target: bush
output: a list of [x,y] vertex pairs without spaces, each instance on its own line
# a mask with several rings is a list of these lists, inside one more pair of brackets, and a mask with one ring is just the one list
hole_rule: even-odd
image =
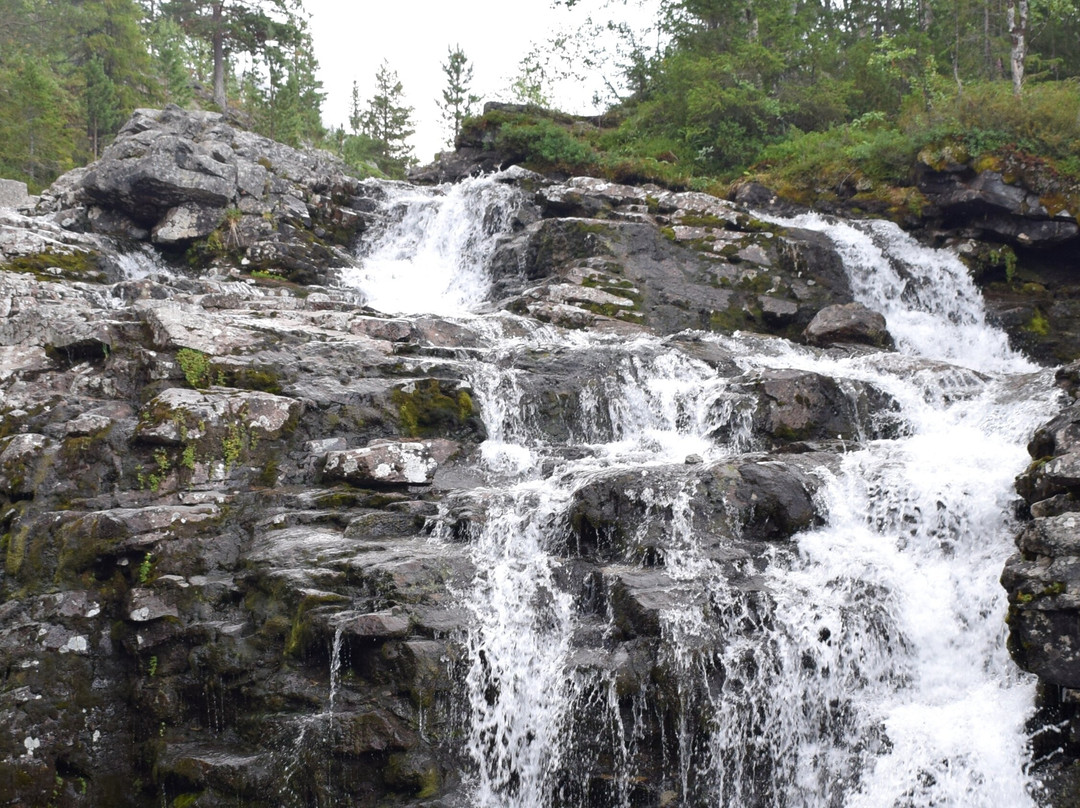
[[567,129],[549,120],[541,119],[531,123],[506,122],[501,125],[495,140],[495,147],[504,152],[512,159],[536,167],[575,171],[596,163],[596,154],[590,147],[574,137]]

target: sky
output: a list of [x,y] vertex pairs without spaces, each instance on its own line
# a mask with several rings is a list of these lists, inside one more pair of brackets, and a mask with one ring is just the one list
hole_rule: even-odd
[[[358,0],[305,0],[324,90],[323,119],[326,126],[348,126],[353,81],[357,81],[362,108],[374,93],[375,77],[383,58],[399,76],[407,105],[414,107],[413,120],[417,131],[411,142],[419,162],[428,163],[446,144],[448,133],[437,106],[446,80],[441,65],[447,61],[448,49],[460,45],[473,67],[472,92],[485,100],[514,101],[510,87],[519,70],[519,62],[535,44],[544,45],[558,32],[575,30],[591,9],[595,13],[605,0],[579,4],[574,11],[553,7],[553,0],[401,0],[397,2]],[[584,115],[596,110],[590,98],[603,85],[599,76],[590,80],[570,82],[549,89],[556,106],[568,112]],[[627,6],[619,1],[620,14]]]

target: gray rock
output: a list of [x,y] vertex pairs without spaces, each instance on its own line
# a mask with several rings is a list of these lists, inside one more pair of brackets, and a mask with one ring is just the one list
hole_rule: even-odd
[[327,452],[323,468],[323,475],[330,479],[338,479],[359,486],[431,485],[438,465],[435,455],[437,444],[431,441],[414,441],[410,442],[384,442],[358,449]]
[[138,439],[151,443],[177,445],[190,441],[199,441],[208,434],[219,433],[234,424],[261,439],[276,439],[292,429],[303,410],[302,402],[294,399],[261,392],[215,388],[205,391],[171,388],[152,399],[142,411],[136,433]]
[[12,497],[32,496],[37,488],[40,466],[48,441],[44,435],[36,434],[20,434],[0,440],[0,490]]
[[188,204],[184,204],[171,209],[153,226],[152,239],[155,243],[165,245],[175,245],[186,244],[200,238],[204,238],[216,230],[223,222],[225,213],[224,209],[219,207],[201,207]]
[[28,198],[27,186],[24,182],[6,179],[0,179],[0,208],[15,208],[24,204]]
[[857,344],[868,345],[880,348],[892,348],[893,340],[887,329],[885,319],[882,315],[869,309],[862,304],[854,303],[831,305],[819,311],[804,330],[803,335],[808,343],[823,346],[839,344]]

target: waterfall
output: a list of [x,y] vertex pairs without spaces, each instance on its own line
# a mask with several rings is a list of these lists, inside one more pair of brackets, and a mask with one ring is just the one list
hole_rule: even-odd
[[[737,367],[727,375],[688,354],[677,340],[567,331],[501,314],[478,315],[488,290],[483,270],[495,235],[509,227],[510,190],[488,178],[437,191],[394,188],[385,232],[364,251],[362,268],[347,279],[383,311],[448,313],[483,338],[479,358],[462,360],[489,432],[481,451],[487,482],[445,509],[436,537],[462,539],[451,512],[464,513],[476,579],[459,595],[471,617],[464,645],[463,754],[471,764],[467,801],[473,808],[653,805],[835,808],[1037,806],[1037,785],[1029,775],[1026,723],[1034,707],[1034,679],[1016,670],[1004,648],[1006,600],[997,578],[1012,547],[1012,481],[1026,463],[1025,440],[1056,406],[1051,376],[1009,349],[1004,335],[987,324],[979,294],[954,256],[922,247],[889,223],[837,223],[809,215],[782,224],[825,232],[843,255],[856,299],[885,315],[899,351],[845,356],[752,335],[692,335],[730,355]],[[869,384],[896,402],[896,435],[869,439],[811,470],[824,523],[753,555],[746,552],[732,514],[715,515],[726,536],[701,528],[699,468],[720,467],[759,447],[741,380],[786,368],[834,378],[843,390]],[[578,547],[573,508],[585,490],[612,480],[611,489],[637,516],[631,554],[591,559]],[[627,680],[615,597],[627,581],[648,581],[658,623],[652,674]],[[536,396],[534,377],[561,373],[574,395]],[[659,771],[644,762],[660,756]]]
[[380,185],[387,197],[384,207],[386,217],[377,233],[365,241],[360,267],[341,269],[341,284],[361,289],[371,307],[387,313],[423,313],[449,315],[466,313],[484,300],[489,285],[484,266],[497,244],[496,236],[507,230],[521,195],[511,186],[498,181],[497,175],[489,175],[431,189],[399,183]]

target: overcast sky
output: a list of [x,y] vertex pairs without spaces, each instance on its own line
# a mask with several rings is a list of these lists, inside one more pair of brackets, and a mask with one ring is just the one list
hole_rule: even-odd
[[[473,65],[472,92],[486,100],[512,100],[510,86],[517,74],[520,61],[534,45],[546,43],[556,32],[575,29],[589,9],[583,3],[575,13],[552,7],[552,0],[402,0],[398,2],[355,0],[306,0],[325,96],[323,118],[326,126],[348,125],[353,80],[358,82],[362,107],[374,92],[374,77],[383,59],[399,74],[407,104],[413,107],[417,132],[413,139],[415,154],[422,163],[428,163],[443,146],[448,135],[436,104],[446,83],[442,68],[449,48],[459,44]],[[591,111],[591,95],[602,85],[600,78],[553,89],[556,105],[568,112],[583,113]],[[604,0],[594,0],[590,6],[594,11]]]

